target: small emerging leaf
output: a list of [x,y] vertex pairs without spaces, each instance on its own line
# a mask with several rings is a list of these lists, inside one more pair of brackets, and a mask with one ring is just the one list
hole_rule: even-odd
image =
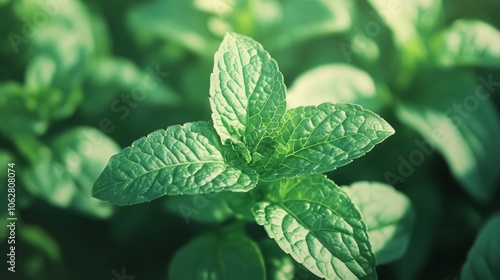
[[257,176],[252,170],[246,169],[241,170],[231,162],[227,162],[225,158],[231,158],[233,151],[229,148],[221,145],[216,133],[208,122],[194,122],[182,126],[178,125],[172,126],[164,130],[159,130],[134,142],[131,147],[126,148],[111,158],[105,169],[94,185],[93,195],[97,198],[120,205],[133,204],[148,201],[166,195],[199,194],[223,191],[245,192],[256,186]]
[[211,76],[210,95],[210,101],[214,126],[224,144],[228,142],[234,144],[236,150],[243,154],[248,163],[251,159],[251,153],[265,135],[276,129],[286,109],[285,95],[286,91],[282,75],[279,71],[277,64],[263,48],[261,44],[248,37],[228,32],[215,56],[213,72]]
[[265,201],[257,203],[253,209],[254,216],[258,224],[263,226],[270,237],[276,241],[283,251],[291,255],[297,262],[301,263],[317,276],[328,279],[376,279],[375,260],[369,241],[366,227],[359,212],[346,194],[332,182],[323,175],[312,175],[310,176],[271,183],[268,188],[269,192]]

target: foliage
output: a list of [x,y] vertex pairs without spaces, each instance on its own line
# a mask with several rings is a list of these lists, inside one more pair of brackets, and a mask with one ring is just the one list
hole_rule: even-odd
[[[2,274],[1,279],[118,279],[122,272],[143,279],[179,278],[177,269],[195,245],[232,261],[231,269],[250,269],[266,279],[313,279],[339,271],[338,252],[349,252],[360,266],[350,272],[370,274],[369,266],[381,279],[488,279],[488,264],[495,263],[495,250],[492,244],[499,202],[500,135],[498,85],[500,70],[498,3],[490,0],[469,1],[429,0],[392,1],[302,0],[167,0],[109,2],[92,0],[0,0],[0,61],[0,165],[16,162],[17,274]],[[286,219],[305,239],[330,246],[327,240],[299,223],[307,215],[317,222],[337,204],[345,205],[345,211],[334,216],[338,224],[325,224],[328,233],[353,227],[344,237],[364,245],[369,240],[369,251],[325,250],[325,258],[308,258],[301,250],[310,244],[286,245],[285,240],[267,238],[289,235],[275,226]],[[327,124],[343,120],[350,128],[359,127],[358,119],[383,117],[397,132],[361,158],[382,136],[361,130],[347,142],[366,147],[343,152],[337,148],[343,143],[328,142],[342,133]],[[289,201],[298,195],[291,182],[318,184],[333,194],[321,208]],[[117,204],[138,204],[122,208],[92,197],[92,185],[101,176],[122,182],[112,188],[102,188],[96,195]],[[190,273],[208,268],[218,256],[211,253],[203,263],[191,258]],[[8,234],[4,226],[0,233],[1,261],[5,263],[4,237]],[[157,183],[149,176],[134,178],[146,169],[156,171]],[[214,277],[230,272],[215,265]],[[7,198],[6,184],[0,185],[0,197]],[[319,201],[318,192],[310,191],[307,198]],[[0,208],[0,218],[6,222],[7,208]],[[362,217],[349,222],[344,215]],[[0,179],[6,179],[8,173],[0,170]],[[253,53],[237,52],[245,46]],[[311,140],[323,143],[310,148]],[[148,183],[158,187],[146,190]]]
[[[375,278],[375,257],[371,249],[366,228],[361,215],[345,193],[332,182],[317,173],[331,171],[361,156],[394,132],[391,126],[378,116],[356,105],[324,103],[318,106],[300,107],[286,111],[286,89],[276,63],[260,44],[248,37],[228,32],[215,56],[214,69],[211,76],[210,99],[213,123],[195,122],[156,131],[141,139],[111,158],[109,163],[95,183],[93,194],[97,198],[121,205],[141,203],[166,195],[197,195],[223,191],[242,192],[254,191],[244,198],[256,201],[248,205],[257,221],[285,252],[318,276],[325,278]],[[265,279],[265,269],[260,250],[247,254],[251,246],[249,241],[232,241],[235,231],[228,236],[199,238],[177,255],[170,269],[170,278],[197,279],[211,278],[222,279],[233,278],[244,270],[245,263],[251,263],[249,279]],[[238,262],[224,258],[225,250],[212,256],[208,252],[228,247],[227,243],[244,259]],[[189,270],[191,257],[206,250],[197,261],[205,265]],[[210,239],[224,239],[220,245]],[[266,189],[262,182],[270,182]],[[376,210],[367,215],[378,215]]]

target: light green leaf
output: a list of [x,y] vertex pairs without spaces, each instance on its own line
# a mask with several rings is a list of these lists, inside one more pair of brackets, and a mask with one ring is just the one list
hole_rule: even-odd
[[411,127],[421,134],[435,149],[441,153],[447,162],[453,174],[471,196],[480,201],[485,202],[489,200],[496,187],[499,174],[497,168],[500,164],[500,151],[497,147],[500,140],[500,124],[498,115],[490,98],[489,92],[469,76],[454,72],[429,81],[421,88],[419,94],[414,94],[403,99],[397,107],[396,112],[401,122]]
[[382,105],[389,97],[385,91],[378,91],[376,84],[370,75],[364,71],[347,64],[327,64],[311,69],[304,73],[296,79],[288,91],[287,98],[287,108],[294,108],[299,106],[318,105],[326,102],[337,103],[352,103],[360,105],[365,108],[376,111],[380,109]]
[[483,66],[500,68],[500,48],[497,47],[500,45],[500,32],[494,27],[487,23],[478,20],[464,19],[458,19],[451,26],[437,35],[433,42],[432,46],[437,63],[444,66]]
[[251,159],[251,153],[266,135],[268,135],[277,128],[286,109],[286,90],[282,75],[279,71],[277,64],[263,48],[259,43],[248,37],[232,33],[227,33],[218,51],[215,55],[213,72],[211,76],[210,95],[210,101],[214,126],[223,143],[233,143],[243,154],[248,163]]
[[331,181],[321,174],[271,183],[268,188],[268,194],[265,200],[256,204],[253,210],[255,218],[258,224],[263,226],[270,237],[276,241],[283,251],[291,255],[297,262],[301,263],[317,276],[329,279],[376,279],[375,262],[375,257],[371,249],[366,227],[359,212],[346,194]]
[[202,280],[220,280],[231,279],[254,280],[265,279],[265,269],[262,255],[259,248],[256,243],[244,235],[239,233],[230,233],[224,236],[217,236],[210,234],[201,236],[195,239],[178,251],[171,262],[169,268],[169,279]]
[[134,142],[131,147],[126,148],[111,158],[107,166],[95,183],[93,191],[93,195],[97,198],[120,205],[134,204],[152,200],[165,195],[200,194],[224,191],[245,192],[256,186],[257,176],[250,168],[241,170],[235,164],[234,152],[228,147],[221,145],[216,133],[210,124],[206,122],[187,123],[183,126],[176,125],[163,130],[156,131]]
[[236,7],[240,5],[240,4],[244,2],[240,0],[194,0],[194,3],[197,8],[204,11],[214,14],[223,16],[228,15],[228,14],[233,12]]
[[283,127],[276,141],[275,154],[256,163],[256,168],[261,174],[261,178],[265,180],[273,180],[277,178],[287,178],[316,173],[321,173],[331,171],[346,164],[370,151],[373,147],[394,133],[393,128],[379,116],[372,112],[364,109],[360,106],[352,104],[337,104],[325,103],[318,106],[299,107],[287,111],[283,121]]
[[467,256],[466,261],[461,270],[460,279],[467,280],[493,280],[498,279],[498,275],[500,275],[500,269],[498,265],[500,262],[500,243],[498,242],[500,234],[500,214],[496,214],[483,226],[472,247]]
[[[101,132],[93,128],[83,127],[75,127],[56,136],[47,147],[39,142],[36,150],[37,156],[32,158],[37,161],[32,167],[28,169],[23,177],[27,190],[32,194],[62,208],[68,208],[97,217],[105,218],[112,214],[112,205],[96,199],[91,196],[93,183],[102,171],[111,156],[120,150],[115,142]],[[37,143],[32,141],[31,145]]]
[[403,256],[407,249],[414,220],[414,215],[410,201],[407,197],[390,186],[382,183],[358,182],[346,187],[341,188],[350,198],[360,211],[367,226],[371,245],[377,260],[377,265],[388,263],[393,261]]

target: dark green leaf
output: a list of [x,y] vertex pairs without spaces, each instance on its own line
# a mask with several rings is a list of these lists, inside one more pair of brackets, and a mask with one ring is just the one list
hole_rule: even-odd
[[420,133],[432,145],[431,153],[434,148],[441,153],[447,162],[453,174],[460,182],[467,192],[477,200],[484,202],[489,200],[496,187],[499,174],[496,167],[500,165],[500,151],[497,147],[500,140],[500,124],[498,115],[490,98],[490,93],[480,84],[476,84],[472,77],[455,72],[440,77],[433,80],[423,87],[419,93],[412,96],[408,96],[397,106],[397,115],[402,122]]
[[295,80],[287,95],[287,108],[294,108],[299,106],[318,105],[326,102],[337,103],[354,103],[362,106],[368,109],[378,111],[381,107],[383,102],[387,102],[388,96],[386,91],[379,91],[372,77],[362,70],[346,64],[327,64],[311,69],[304,73]]
[[460,279],[467,280],[496,280],[500,274],[500,269],[498,265],[500,262],[500,245],[499,241],[500,231],[500,215],[498,214],[490,219],[483,227],[480,232],[467,256],[467,259],[461,271]]
[[178,251],[171,262],[169,268],[169,279],[200,280],[224,280],[229,279],[256,280],[265,279],[265,269],[262,255],[259,248],[256,243],[240,233],[231,233],[225,236],[205,235],[201,236],[195,239]]

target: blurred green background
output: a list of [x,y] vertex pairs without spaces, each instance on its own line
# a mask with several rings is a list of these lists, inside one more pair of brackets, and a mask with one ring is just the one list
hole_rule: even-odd
[[[358,0],[125,0],[121,1],[73,0],[0,0],[0,180],[7,181],[7,163],[16,162],[16,211],[17,221],[16,274],[4,270],[7,229],[1,226],[1,279],[115,279],[124,273],[140,279],[166,279],[166,269],[176,250],[198,234],[218,228],[218,224],[196,222],[196,216],[188,223],[179,213],[179,199],[166,197],[148,203],[126,207],[116,207],[90,197],[92,185],[111,155],[154,130],[191,121],[211,119],[208,101],[209,79],[213,64],[213,55],[226,32],[231,31],[250,36],[260,42],[278,62],[289,91],[288,107],[329,102],[355,102],[381,115],[396,129],[396,134],[365,156],[328,175],[340,186],[363,180],[386,182],[404,193],[412,200],[416,218],[408,250],[399,261],[377,267],[380,279],[456,279],[479,230],[489,217],[499,210],[500,124],[498,115],[500,80],[500,2],[493,0]],[[0,220],[7,221],[7,183],[0,185],[1,201]],[[202,207],[187,198],[186,203],[204,213],[217,210],[219,206]],[[263,231],[248,224],[248,231],[257,236],[264,236]],[[295,279],[315,279],[303,271]]]

